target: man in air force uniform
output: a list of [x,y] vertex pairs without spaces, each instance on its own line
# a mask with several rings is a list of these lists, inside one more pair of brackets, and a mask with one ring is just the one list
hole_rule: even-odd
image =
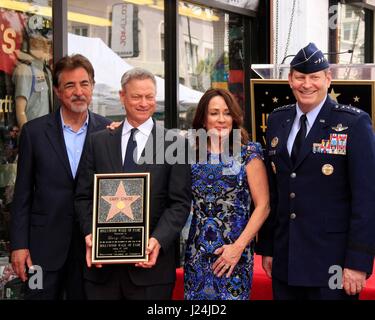
[[274,299],[355,299],[364,287],[366,278],[372,273],[375,242],[375,152],[374,135],[371,120],[367,113],[351,106],[338,104],[327,95],[331,81],[331,74],[328,63],[321,51],[311,43],[299,51],[292,61],[289,77],[289,84],[298,103],[273,110],[269,117],[267,136],[267,163],[270,179],[272,211],[267,223],[260,232],[257,250],[263,257],[263,266],[268,275],[272,275]]

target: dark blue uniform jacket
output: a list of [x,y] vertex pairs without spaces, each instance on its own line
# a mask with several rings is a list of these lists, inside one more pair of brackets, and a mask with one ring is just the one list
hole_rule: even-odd
[[336,265],[372,273],[375,242],[375,143],[371,120],[368,114],[356,108],[337,104],[328,97],[307,137],[294,167],[287,152],[287,141],[296,112],[296,105],[288,105],[277,109],[270,114],[268,121],[266,160],[270,180],[272,213],[260,233],[256,251],[260,254],[273,256],[273,277],[297,286],[328,286],[328,279],[333,275],[329,273],[330,267]]

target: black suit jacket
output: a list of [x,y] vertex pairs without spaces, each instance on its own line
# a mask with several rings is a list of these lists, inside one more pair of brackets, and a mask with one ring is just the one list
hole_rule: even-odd
[[[66,260],[71,242],[75,217],[74,210],[74,194],[76,181],[80,173],[82,161],[80,161],[75,180],[72,175],[64,139],[60,113],[60,109],[53,113],[28,122],[23,127],[20,138],[19,156],[11,219],[11,250],[29,248],[33,263],[42,266],[43,270],[52,271],[60,269]],[[110,121],[102,116],[89,112],[89,124],[81,159],[82,160],[87,144],[87,139],[91,133],[105,128]]]
[[[166,163],[156,164],[156,160],[164,157],[164,152],[173,142],[164,140],[165,130],[155,124],[146,145],[143,155],[151,144],[153,148],[152,157],[153,164],[138,164],[138,172],[150,172],[150,237],[154,237],[159,241],[161,248],[156,265],[150,269],[137,268],[132,265],[127,266],[132,281],[137,285],[151,285],[171,283],[175,281],[176,255],[176,243],[189,214],[191,205],[191,176],[190,167],[186,157],[183,164],[170,164]],[[91,136],[82,172],[78,180],[76,192],[76,209],[84,235],[92,234],[92,209],[93,181],[94,173],[117,173],[122,172],[121,137],[123,125],[113,131],[101,131]],[[97,282],[105,282],[114,267],[113,265],[104,265],[103,268],[86,268],[84,275],[87,279]],[[180,137],[176,143],[187,148],[187,141]],[[156,139],[156,137],[163,137],[163,139]]]

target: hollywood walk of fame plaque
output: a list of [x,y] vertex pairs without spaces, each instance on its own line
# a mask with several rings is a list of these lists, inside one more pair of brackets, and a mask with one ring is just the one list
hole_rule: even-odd
[[93,232],[92,263],[134,263],[148,261],[148,257],[145,252],[147,247],[149,235],[149,182],[150,178],[149,173],[122,173],[118,174],[95,174],[94,183],[93,228]]

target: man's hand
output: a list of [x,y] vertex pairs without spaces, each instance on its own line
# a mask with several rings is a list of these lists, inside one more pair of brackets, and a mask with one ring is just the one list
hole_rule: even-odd
[[365,286],[366,282],[366,273],[361,271],[350,269],[348,268],[344,268],[343,273],[343,287],[346,293],[346,294],[351,295],[359,294]]
[[266,256],[262,256],[262,266],[264,270],[269,278],[272,278],[272,267],[273,257]]
[[161,247],[159,241],[155,238],[151,237],[149,240],[148,246],[145,253],[149,255],[149,261],[147,262],[143,262],[135,264],[136,267],[148,268],[152,268],[156,263],[159,253]]
[[18,275],[24,283],[27,279],[26,268],[26,264],[29,269],[33,264],[31,258],[30,253],[28,249],[20,249],[12,251],[11,256],[12,266],[17,275]]
[[112,131],[119,127],[122,123],[123,122],[112,122],[112,123],[106,126],[106,128]]
[[[92,265],[91,255],[92,247],[92,234],[88,234],[85,238],[86,246],[86,262],[88,267],[90,268]],[[102,266],[102,264],[94,264],[97,268],[101,268]]]

